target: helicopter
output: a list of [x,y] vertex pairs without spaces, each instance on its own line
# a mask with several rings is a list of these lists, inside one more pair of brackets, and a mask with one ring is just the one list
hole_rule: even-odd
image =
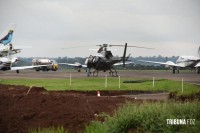
[[[128,46],[126,42],[125,45],[112,45],[106,44],[98,45],[96,45],[101,47],[98,50],[96,55],[95,56],[91,55],[85,59],[85,65],[78,63],[73,64],[67,63],[60,63],[58,64],[63,64],[73,66],[76,68],[78,68],[78,72],[80,72],[80,68],[87,68],[86,73],[87,71],[87,76],[91,76],[92,72],[94,76],[96,72],[96,76],[98,76],[99,71],[105,71],[103,72],[109,71],[109,74],[112,76],[118,76],[118,73],[116,69],[115,70],[115,66],[123,65],[124,69],[126,69],[125,66],[127,64],[135,64],[132,62],[127,62],[129,57],[130,57],[130,53],[127,57],[126,55],[127,47],[135,47],[140,48],[153,49],[151,48],[142,47],[136,46]],[[112,46],[123,46],[124,48],[124,52],[122,57],[114,56],[113,55],[111,51],[106,48],[110,47],[114,47]],[[93,72],[89,71],[92,69],[94,69],[94,71]]]
[[114,66],[123,65],[124,69],[125,68],[125,64],[130,64],[133,62],[127,62],[130,55],[130,54],[126,57],[127,42],[126,44],[125,42],[124,49],[124,53],[122,57],[114,56],[113,55],[111,51],[107,50],[107,47],[118,46],[122,46],[120,45],[107,45],[109,44],[98,45],[96,46],[100,46],[99,50],[97,51],[97,55],[93,56],[94,55],[90,55],[87,59],[86,57],[85,65],[86,65],[88,69],[87,72],[87,76],[90,76],[91,72],[89,71],[93,68],[94,69],[93,74],[94,77],[95,72],[97,77],[99,71],[105,71],[103,72],[109,71],[109,74],[113,76],[118,76],[118,72],[116,70]]

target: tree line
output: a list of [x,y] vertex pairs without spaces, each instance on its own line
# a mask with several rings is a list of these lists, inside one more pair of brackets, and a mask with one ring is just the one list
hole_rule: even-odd
[[[137,61],[140,60],[145,60],[161,62],[171,61],[176,62],[177,58],[178,58],[177,56],[167,57],[165,57],[160,55],[158,56],[144,56],[134,57],[130,57],[129,60],[135,64],[126,65],[127,70],[128,69],[135,70],[164,70],[167,69],[163,66],[158,64],[156,64],[141,62]],[[56,62],[59,63],[73,63],[78,62],[84,65],[86,58],[81,57],[77,57],[71,58],[73,57],[69,57],[65,56],[67,57],[61,57],[49,58],[58,61]],[[22,66],[31,65],[34,58],[47,58],[49,57],[27,57],[29,58],[24,57],[20,57],[19,60],[20,61],[16,64],[13,64],[13,66]],[[63,68],[72,68],[74,67],[63,65],[59,65]],[[125,69],[121,66],[117,66],[117,69]]]

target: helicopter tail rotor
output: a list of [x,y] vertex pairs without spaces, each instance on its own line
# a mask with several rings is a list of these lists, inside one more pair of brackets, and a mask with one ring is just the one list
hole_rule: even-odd
[[131,53],[128,53],[130,54],[126,57],[126,61],[128,61],[128,59],[131,55]]

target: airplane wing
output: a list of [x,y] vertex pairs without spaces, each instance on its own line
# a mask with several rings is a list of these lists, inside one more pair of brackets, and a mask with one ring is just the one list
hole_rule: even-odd
[[[115,63],[114,66],[124,65],[123,64],[123,63]],[[128,64],[134,64],[134,62],[125,62],[126,66]]]
[[169,66],[182,67],[170,61],[164,62],[159,62],[149,61],[143,60],[139,60],[137,61],[144,62],[151,63],[165,65]]
[[57,63],[60,64],[67,65],[76,67],[80,67],[87,68],[87,65],[83,65],[79,63],[72,64],[68,63]]
[[77,67],[82,67],[82,65],[80,64],[76,64],[64,63],[57,63],[60,64],[67,65]]
[[[13,49],[10,54],[13,55],[21,52],[21,49]],[[1,51],[0,54],[1,57],[7,56],[8,52],[9,51]]]
[[36,66],[25,66],[15,67],[11,67],[11,69],[12,71],[19,70],[29,69],[38,67],[47,66],[49,65],[38,65]]
[[83,68],[87,68],[87,65],[82,65]]
[[21,51],[21,49],[13,49],[12,52],[12,54],[20,53]]
[[195,67],[200,67],[200,62],[196,64]]
[[156,64],[167,65],[166,62],[159,62],[149,61],[143,60],[139,60],[137,61],[143,62],[152,63]]

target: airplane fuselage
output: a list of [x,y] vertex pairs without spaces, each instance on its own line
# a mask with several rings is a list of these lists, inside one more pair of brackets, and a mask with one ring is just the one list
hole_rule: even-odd
[[178,66],[183,67],[194,67],[200,60],[200,58],[193,56],[181,56],[177,59],[176,63]]
[[10,70],[12,62],[12,61],[5,57],[1,57],[3,58],[0,58],[0,70],[6,71],[4,70]]

